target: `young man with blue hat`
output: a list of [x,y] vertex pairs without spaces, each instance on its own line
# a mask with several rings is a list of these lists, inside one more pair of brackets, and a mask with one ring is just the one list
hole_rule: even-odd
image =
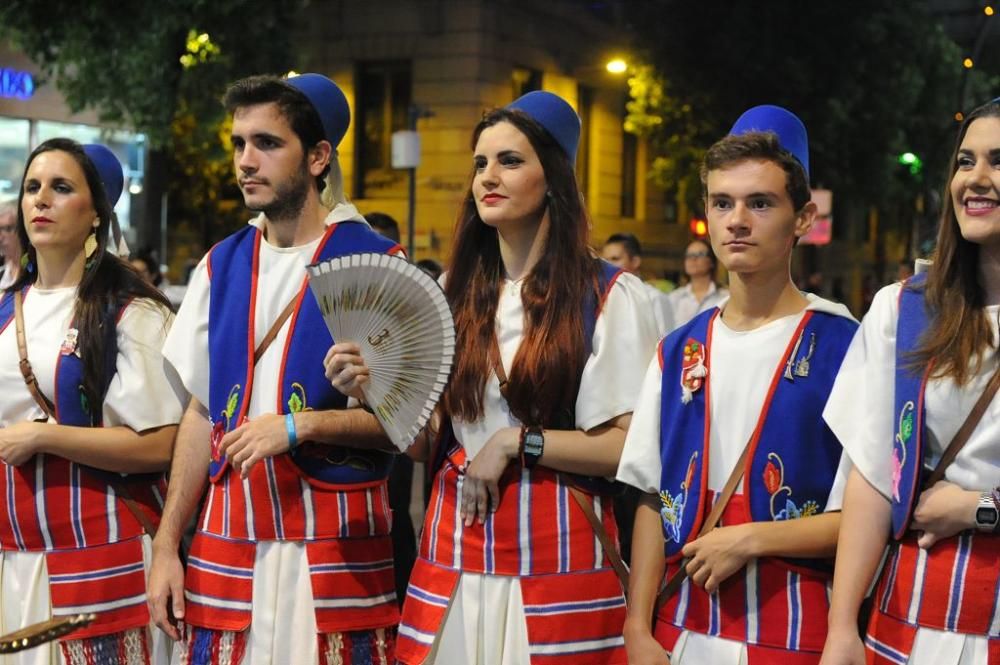
[[[649,368],[616,477],[646,492],[636,516],[626,643],[632,665],[669,662],[678,665],[696,663],[765,665],[818,663],[825,638],[831,558],[835,550],[844,472],[839,469],[842,449],[820,415],[857,324],[843,306],[798,291],[790,279],[791,254],[798,239],[810,229],[817,207],[810,201],[808,143],[805,127],[795,115],[777,106],[758,106],[741,115],[727,136],[709,148],[701,170],[712,249],[730,273],[730,298],[665,337]],[[667,589],[657,597],[663,580]]]
[[[400,246],[374,233],[345,198],[335,149],[348,129],[350,110],[343,92],[326,76],[307,74],[286,79],[260,75],[236,82],[223,99],[233,116],[232,139],[234,165],[247,208],[259,214],[246,227],[214,246],[197,268],[163,353],[193,396],[177,438],[163,523],[155,541],[149,600],[156,623],[182,644],[189,664],[392,663],[398,611],[394,585],[386,481],[391,463],[390,444],[372,414],[348,406],[348,398],[334,389],[324,375],[323,358],[332,341],[306,280],[306,264],[356,252],[400,252]],[[179,539],[207,485],[207,495],[190,551],[185,579],[177,553]]]

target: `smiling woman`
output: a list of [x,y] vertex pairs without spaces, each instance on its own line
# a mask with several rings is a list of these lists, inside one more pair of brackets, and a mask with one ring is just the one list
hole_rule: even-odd
[[[164,663],[169,655],[148,630],[144,566],[150,548],[149,532],[159,520],[163,478],[185,395],[178,382],[166,374],[159,348],[172,319],[166,299],[109,250],[112,209],[122,190],[122,166],[106,147],[53,138],[41,144],[29,157],[18,203],[16,233],[25,249],[18,280],[0,296],[0,486],[0,624],[6,632],[59,615],[96,611],[97,621],[60,644],[64,661],[71,665],[91,661],[102,652],[100,663]],[[25,654],[17,663],[55,662],[57,654],[50,646]]]

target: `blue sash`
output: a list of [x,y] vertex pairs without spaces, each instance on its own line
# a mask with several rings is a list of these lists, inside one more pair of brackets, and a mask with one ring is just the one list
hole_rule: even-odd
[[[213,421],[213,452],[209,475],[216,482],[226,470],[226,463],[216,455],[215,446],[223,434],[237,428],[246,418],[254,379],[255,315],[261,230],[248,226],[216,245],[209,254],[210,294],[209,332],[209,414]],[[334,389],[324,375],[322,362],[333,341],[304,274],[278,374],[279,399],[274,412],[281,414],[310,410],[344,409],[348,398]],[[388,476],[393,457],[390,452],[325,445],[300,445],[291,455],[293,462],[308,476],[322,483],[338,487],[378,482]],[[374,232],[364,223],[344,221],[328,227],[312,260],[316,262],[360,252],[386,253],[399,246]]]
[[899,314],[896,334],[895,411],[897,417],[893,443],[892,529],[895,538],[900,539],[905,535],[920,489],[919,485],[924,462],[925,416],[924,395],[930,367],[921,372],[914,369],[909,354],[916,350],[921,335],[928,325],[930,317],[925,301],[926,274],[920,274],[907,280],[901,290],[899,300]]
[[[743,481],[749,521],[776,521],[819,514],[824,510],[836,473],[843,448],[822,418],[822,411],[858,323],[845,317],[810,310],[804,314],[779,362],[750,442],[751,447]],[[660,442],[662,470],[660,498],[666,557],[671,561],[680,557],[683,546],[696,537],[706,513],[709,443],[712,323],[721,310],[714,308],[696,316],[693,320],[662,340],[659,351],[662,373]],[[717,414],[723,414],[726,406],[722,404]]]
[[[53,400],[56,422],[63,425],[86,427],[98,427],[102,425],[103,416],[101,405],[90,406],[84,390],[84,366],[82,360],[74,353],[60,353],[56,366],[55,379],[55,396]],[[120,311],[116,309],[106,313],[106,324],[104,382],[102,400],[116,372],[116,363],[118,348],[115,322]],[[7,290],[0,299],[0,333],[13,322],[15,316],[14,291]],[[27,297],[31,286],[26,286],[22,291],[22,298]]]

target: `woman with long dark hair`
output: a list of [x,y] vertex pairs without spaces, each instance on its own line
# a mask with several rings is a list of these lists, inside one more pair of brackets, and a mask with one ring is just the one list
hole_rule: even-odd
[[[588,218],[572,171],[581,123],[569,104],[551,93],[534,92],[484,116],[473,134],[473,179],[460,212],[444,290],[457,321],[456,361],[443,402],[447,433],[436,448],[438,462],[418,559],[412,574],[397,641],[397,658],[404,663],[625,663],[621,632],[625,611],[622,587],[585,511],[591,511],[613,550],[617,530],[605,480],[615,472],[643,371],[655,347],[656,335],[640,280],[596,259],[588,245]],[[353,347],[344,344],[328,357],[328,374],[342,391],[354,391],[365,370],[350,366]]]
[[[992,398],[1000,381],[997,346],[1000,305],[1000,97],[972,111],[961,124],[954,152],[933,264],[926,273],[880,290],[848,353],[824,415],[853,463],[844,500],[824,665],[882,663],[952,665],[984,665],[1000,662],[1000,401]],[[891,546],[873,592],[871,618],[863,641],[858,635],[857,616],[867,588],[875,576],[887,541]]]
[[145,562],[151,553],[148,532],[155,528],[161,507],[163,472],[168,466],[185,392],[167,373],[159,350],[172,317],[167,300],[114,253],[112,209],[124,186],[121,165],[107,147],[59,138],[44,142],[29,155],[18,200],[16,232],[25,251],[18,280],[0,297],[0,502],[0,634],[59,615],[96,612],[97,621],[61,643],[61,649],[46,646],[11,657],[13,663],[123,664],[166,662],[168,652],[150,635],[145,597]]

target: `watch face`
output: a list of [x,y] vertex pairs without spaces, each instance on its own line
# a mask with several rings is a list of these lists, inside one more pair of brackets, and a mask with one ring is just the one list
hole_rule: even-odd
[[981,525],[992,526],[996,525],[998,521],[998,510],[994,507],[978,507],[976,514],[976,522]]
[[540,450],[544,443],[544,439],[543,435],[537,432],[530,431],[525,434],[524,442],[525,446],[525,450],[532,453],[536,453]]

